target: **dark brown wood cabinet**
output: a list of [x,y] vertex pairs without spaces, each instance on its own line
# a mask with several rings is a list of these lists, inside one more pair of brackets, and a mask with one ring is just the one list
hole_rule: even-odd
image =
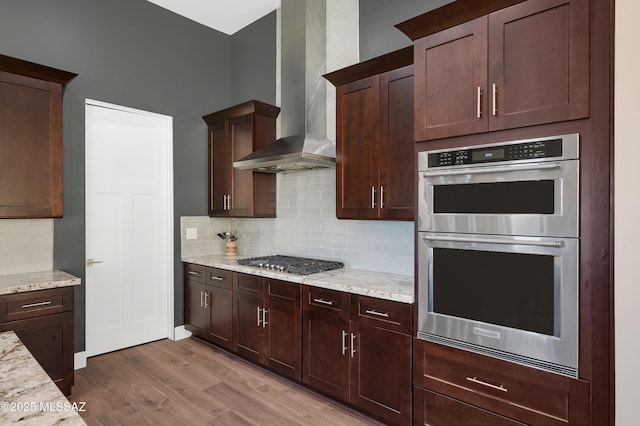
[[34,357],[65,395],[70,396],[74,380],[74,293],[73,286],[53,289],[41,290],[0,296],[0,332],[10,330],[14,331]]
[[[557,425],[581,425],[588,424],[589,383],[585,381],[543,371],[490,357],[420,340],[414,340],[414,392],[418,398],[425,398],[423,402],[414,403],[414,416],[416,420],[428,417],[429,407],[435,412],[455,407],[454,413],[463,405],[468,411],[475,407],[478,421],[486,416],[482,411],[489,411],[513,420],[510,424]],[[434,425],[451,424],[443,420],[439,422],[425,423]],[[442,399],[444,395],[450,399]],[[429,395],[435,393],[440,396]]]
[[411,417],[411,323],[412,305],[306,286],[303,290],[303,321],[304,325],[303,336],[303,381],[315,389],[345,401],[384,421],[396,424],[409,424]]
[[232,336],[232,323],[233,319],[232,310],[233,303],[232,296],[232,272],[230,271],[190,264],[185,264],[185,328],[190,331],[196,336],[209,341],[227,349],[232,349],[233,345]]
[[413,159],[413,58],[412,49],[408,48],[325,75],[336,87],[336,150],[337,154],[336,163],[336,213],[338,218],[351,219],[370,219],[413,220],[415,199],[414,191],[406,190],[413,185],[414,172]]
[[63,217],[62,185],[62,98],[63,88],[76,74],[0,55],[0,218],[34,218]]
[[[427,35],[418,26],[419,21],[429,28],[438,13],[420,16],[397,26],[414,40],[415,72],[415,140],[420,141],[585,118],[589,116],[589,0],[527,0],[495,11],[495,5],[475,7],[477,12],[485,8],[491,13]],[[447,10],[463,6],[452,5],[442,8],[444,16]],[[512,3],[503,1],[494,3]]]
[[208,211],[210,216],[253,217],[276,217],[276,178],[274,174],[234,169],[232,163],[275,140],[276,130],[276,118],[281,110],[277,107],[257,101],[250,101],[202,117],[208,125],[208,146],[209,202]]
[[272,370],[284,376],[301,381],[302,369],[301,290],[300,285],[292,283],[239,273],[234,273],[233,278],[234,351],[246,358],[267,366]]

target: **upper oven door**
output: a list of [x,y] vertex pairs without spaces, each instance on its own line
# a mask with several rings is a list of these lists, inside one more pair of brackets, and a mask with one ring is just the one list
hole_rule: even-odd
[[578,237],[579,179],[579,160],[553,161],[459,166],[419,172],[418,231],[535,236],[568,237]]

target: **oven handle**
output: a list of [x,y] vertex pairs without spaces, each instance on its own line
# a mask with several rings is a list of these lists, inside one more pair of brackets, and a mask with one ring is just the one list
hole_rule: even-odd
[[491,173],[498,172],[512,172],[529,171],[542,170],[557,169],[562,167],[562,163],[557,162],[551,163],[540,163],[521,165],[498,166],[488,167],[467,168],[452,170],[442,170],[426,171],[422,172],[423,177],[442,176],[464,175],[469,174]]
[[487,238],[477,238],[436,236],[434,237],[422,235],[424,241],[437,241],[460,242],[478,243],[497,244],[519,245],[538,246],[560,248],[564,247],[564,242],[560,240],[548,241],[534,241],[512,240],[507,240]]

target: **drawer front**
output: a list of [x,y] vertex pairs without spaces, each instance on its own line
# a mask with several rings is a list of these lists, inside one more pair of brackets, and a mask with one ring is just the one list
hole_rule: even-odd
[[214,268],[206,268],[206,280],[207,284],[222,288],[228,289],[232,289],[232,271]]
[[255,293],[256,297],[262,298],[262,290],[263,278],[259,276],[240,273],[233,274],[233,291],[242,291],[248,293]]
[[326,314],[336,316],[347,320],[349,316],[349,306],[350,294],[344,292],[309,286],[304,286],[303,293],[303,299],[304,309],[312,311],[323,312]]
[[570,424],[582,424],[583,414],[588,412],[589,382],[582,381],[482,355],[416,339],[414,339],[414,384],[527,423],[559,425]]
[[414,387],[414,406],[413,404],[414,425],[437,426],[457,426],[461,425],[470,426],[508,426],[525,425],[525,423],[518,422],[437,393]]
[[206,273],[207,267],[200,265],[186,263],[184,264],[185,270],[185,274],[188,279],[191,280],[204,283],[206,282]]
[[410,335],[412,331],[412,304],[407,304],[398,302],[358,295],[351,296],[351,320],[399,332]]
[[0,296],[0,322],[4,322],[31,318],[73,310],[74,299],[73,301],[74,290],[72,286],[63,288],[43,290]]

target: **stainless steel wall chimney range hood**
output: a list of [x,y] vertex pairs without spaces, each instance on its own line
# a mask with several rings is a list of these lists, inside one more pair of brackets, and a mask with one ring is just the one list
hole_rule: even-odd
[[335,143],[326,138],[326,81],[322,76],[326,70],[326,0],[281,0],[281,7],[281,133],[286,136],[273,142],[233,163],[234,168],[276,173],[335,167]]

